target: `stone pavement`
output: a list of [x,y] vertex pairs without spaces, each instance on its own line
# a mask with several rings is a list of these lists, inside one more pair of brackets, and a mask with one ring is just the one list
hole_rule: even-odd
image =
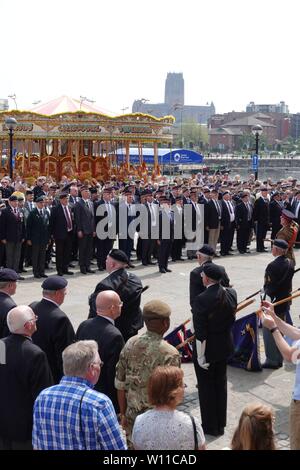
[[[242,410],[246,404],[256,401],[272,405],[276,413],[276,421],[275,425],[278,447],[284,449],[289,449],[288,432],[288,422],[289,404],[295,376],[294,365],[286,364],[283,368],[274,371],[266,370],[259,372],[249,372],[239,369],[228,367],[228,400],[227,425],[224,436],[217,438],[207,436],[208,449],[221,449],[229,445],[235,428]],[[172,273],[166,274],[160,274],[155,266],[144,267],[138,263],[136,268],[132,271],[142,279],[143,284],[151,287],[143,294],[142,305],[153,298],[158,298],[170,304],[172,308],[171,329],[191,317],[189,305],[189,272],[197,265],[195,261],[187,260],[183,262],[169,263]],[[228,273],[232,283],[238,294],[238,302],[262,287],[265,267],[273,258],[270,252],[257,254],[252,246],[253,253],[249,255],[239,255],[217,258],[214,262],[224,265]],[[88,295],[93,291],[95,286],[106,274],[100,273],[81,275],[75,267],[75,276],[66,276],[69,282],[68,291],[63,308],[68,315],[76,329],[82,320],[87,319],[88,309]],[[196,416],[200,415],[197,390],[195,386],[196,381],[192,364],[183,364],[185,375],[186,390],[184,403],[181,408]],[[19,304],[27,304],[41,297],[40,281],[33,278],[29,271],[26,275],[26,280],[19,283],[14,300]],[[292,306],[292,315],[295,325],[299,325],[300,300],[296,299]],[[257,309],[259,305],[259,297],[256,302],[244,310],[242,314],[247,314]],[[293,286],[294,290],[300,286],[300,273],[295,275]],[[300,253],[296,252],[297,264],[300,265]],[[57,273],[55,269],[46,272],[50,275]],[[263,361],[263,343],[261,337],[260,342]]]

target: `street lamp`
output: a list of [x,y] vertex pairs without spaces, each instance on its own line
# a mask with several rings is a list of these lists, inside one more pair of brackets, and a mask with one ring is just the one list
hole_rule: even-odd
[[[256,125],[252,127],[251,131],[252,133],[255,137],[255,151],[258,159],[258,155],[259,136],[262,134],[263,130],[262,126],[258,125]],[[257,163],[255,171],[255,180],[259,179],[258,178],[258,161],[257,159]]]
[[8,117],[7,119],[6,117],[5,124],[6,126],[9,130],[10,150],[9,169],[9,175],[12,180],[13,176],[13,138],[14,130],[17,125],[17,121],[16,119],[12,117]]

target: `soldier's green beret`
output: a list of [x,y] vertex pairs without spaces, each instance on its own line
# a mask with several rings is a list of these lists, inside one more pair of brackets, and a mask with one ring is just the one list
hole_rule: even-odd
[[171,309],[169,305],[159,300],[153,300],[144,305],[143,312],[143,318],[147,320],[154,319],[162,319],[169,318],[171,314]]

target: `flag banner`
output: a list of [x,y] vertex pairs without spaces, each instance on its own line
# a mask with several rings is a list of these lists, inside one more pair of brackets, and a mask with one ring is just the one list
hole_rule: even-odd
[[[177,346],[193,335],[193,334],[190,329],[186,328],[184,324],[180,325],[171,332],[166,336],[164,338],[167,342],[176,348],[176,346]],[[192,343],[188,343],[183,346],[183,347],[179,349],[183,363],[190,362],[192,361]]]
[[262,369],[261,365],[258,339],[258,318],[255,312],[236,320],[232,328],[234,348],[234,353],[229,359],[228,364],[234,367],[242,368],[249,371],[261,371]]

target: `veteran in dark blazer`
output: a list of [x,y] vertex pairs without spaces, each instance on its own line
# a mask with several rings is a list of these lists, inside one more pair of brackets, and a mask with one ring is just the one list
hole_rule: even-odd
[[117,393],[114,384],[116,365],[119,359],[120,353],[125,343],[122,335],[119,329],[115,325],[115,320],[120,316],[122,304],[120,297],[116,292],[110,290],[101,292],[97,295],[96,302],[96,306],[97,316],[91,319],[86,320],[80,324],[76,334],[76,340],[87,340],[91,339],[97,341],[100,356],[103,363],[99,380],[95,386],[96,390],[103,393],[108,396],[111,400],[117,413],[119,409],[117,398]]
[[59,204],[58,204],[52,208],[49,223],[49,231],[55,242],[56,250],[56,267],[58,275],[62,276],[64,274],[71,274],[68,268],[71,259],[71,255],[73,232],[73,227],[72,214],[68,204],[68,193],[62,193],[59,197]]
[[89,303],[90,307],[89,318],[96,317],[96,305],[95,303],[97,295],[100,291],[112,290],[118,293],[123,304],[120,317],[117,318],[115,324],[122,334],[125,342],[131,337],[137,334],[139,329],[143,326],[142,312],[140,306],[143,287],[139,278],[125,269],[128,264],[128,259],[125,253],[117,249],[112,249],[107,258],[106,266],[109,275],[97,284],[94,293],[90,296]]
[[50,239],[49,228],[49,214],[44,208],[44,198],[41,196],[36,199],[36,207],[29,213],[26,226],[27,240],[27,244],[32,247],[31,257],[32,259],[33,273],[35,278],[47,277],[45,274],[46,254],[46,250]]
[[39,319],[38,329],[32,338],[34,343],[36,344],[46,353],[54,380],[58,384],[63,375],[62,354],[63,350],[73,342],[75,338],[75,333],[72,325],[68,317],[60,308],[64,300],[66,292],[67,281],[63,277],[55,276],[50,276],[42,283],[43,295],[43,299],[38,302],[33,302],[30,306]]
[[8,312],[13,308],[16,307],[16,303],[14,301],[11,296],[15,294],[17,286],[17,280],[19,279],[19,275],[15,271],[8,268],[2,268],[0,271],[0,338],[6,337],[9,333],[6,320]]
[[[206,288],[203,284],[201,274],[205,265],[212,262],[215,252],[213,248],[206,244],[205,244],[197,251],[197,257],[199,266],[193,269],[190,273],[189,291],[191,308],[196,297],[200,294],[205,291]],[[223,266],[219,266],[222,272],[222,278],[220,284],[225,287],[229,287],[230,283],[230,280]]]
[[9,197],[8,207],[2,211],[1,217],[0,234],[0,239],[5,246],[6,258],[6,266],[11,269],[19,272],[19,265],[21,254],[21,248],[25,238],[25,226],[23,212],[18,207],[18,200],[17,196],[13,195]]
[[36,398],[42,390],[52,385],[53,381],[46,355],[38,346],[32,343],[31,337],[36,330],[36,323],[37,319],[30,307],[26,306],[18,306],[11,309],[6,319],[11,334],[2,340],[2,345],[6,358],[5,363],[0,363],[0,450],[32,450],[31,439],[33,420],[33,406]]
[[74,218],[78,237],[79,259],[79,264],[81,273],[84,274],[95,272],[90,269],[90,267],[93,251],[93,239],[95,235],[94,205],[90,199],[90,192],[87,186],[81,188],[81,194],[82,198],[74,205]]
[[192,309],[195,334],[195,340],[193,346],[193,359],[198,385],[198,390],[203,429],[205,433],[216,436],[224,434],[224,429],[226,425],[227,403],[227,361],[233,350],[233,342],[231,329],[235,319],[235,313],[237,305],[237,294],[232,288],[225,288],[220,285],[222,274],[220,267],[211,262],[203,267],[203,280],[206,290],[195,298]]

